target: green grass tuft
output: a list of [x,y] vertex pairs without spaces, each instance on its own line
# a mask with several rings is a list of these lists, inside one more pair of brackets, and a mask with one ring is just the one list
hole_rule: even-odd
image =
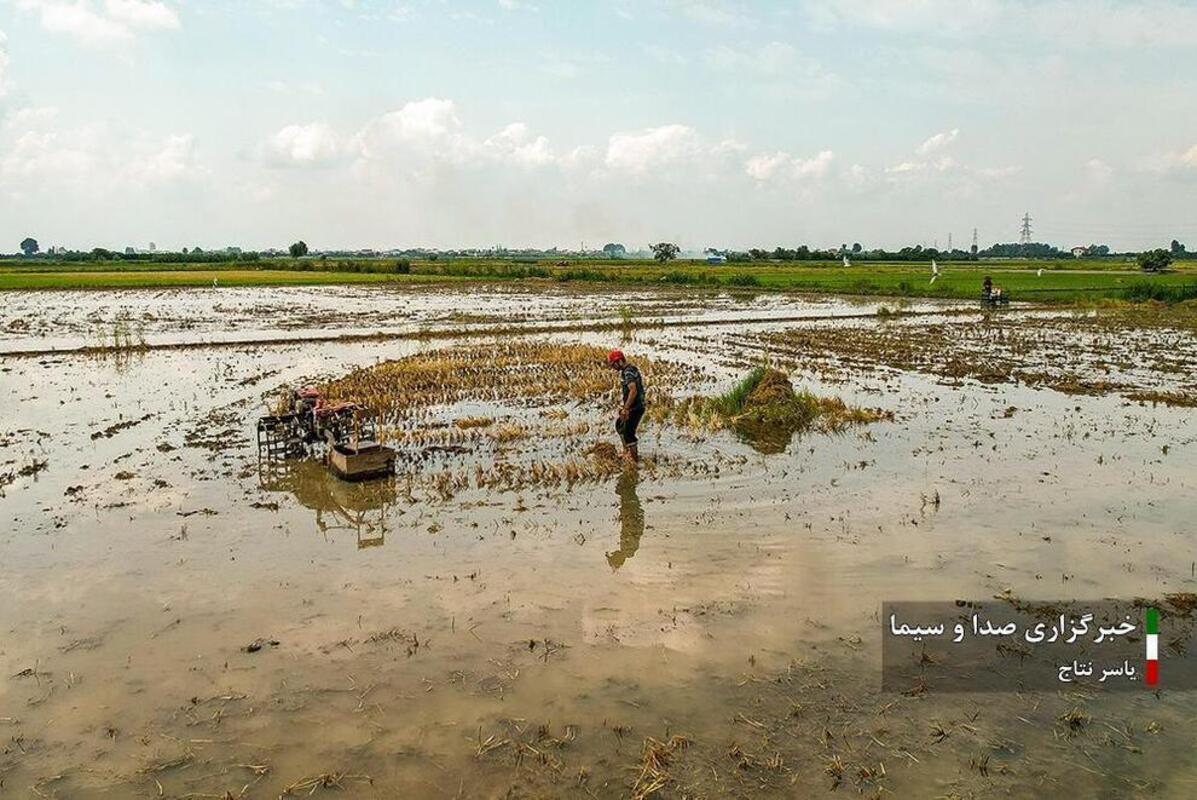
[[730,390],[720,395],[711,398],[711,404],[716,412],[726,417],[731,417],[737,415],[743,410],[746,399],[757,386],[765,375],[767,368],[764,364],[753,368],[753,369]]
[[1167,303],[1177,303],[1197,299],[1197,282],[1185,284],[1163,284],[1150,280],[1139,280],[1126,287],[1123,292],[1123,299],[1137,302],[1150,301],[1155,301]]

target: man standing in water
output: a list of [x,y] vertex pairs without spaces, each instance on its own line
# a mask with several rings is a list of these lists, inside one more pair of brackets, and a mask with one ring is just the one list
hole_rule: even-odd
[[624,458],[630,465],[634,465],[639,461],[638,450],[637,428],[645,410],[644,386],[641,374],[637,367],[627,362],[622,352],[617,349],[608,353],[607,362],[610,367],[620,372],[622,402],[616,424],[616,429],[622,439],[624,446]]

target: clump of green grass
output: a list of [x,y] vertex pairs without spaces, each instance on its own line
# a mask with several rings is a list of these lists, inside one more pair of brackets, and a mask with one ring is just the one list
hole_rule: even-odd
[[742,412],[746,399],[758,385],[764,376],[768,368],[764,364],[755,367],[743,378],[728,391],[709,399],[710,405],[713,411],[725,417],[732,417]]
[[1197,299],[1197,282],[1185,284],[1164,284],[1149,280],[1139,280],[1132,283],[1123,290],[1123,298],[1135,302],[1154,301],[1172,304]]
[[889,412],[848,406],[839,397],[819,397],[805,390],[795,391],[788,378],[781,372],[767,365],[761,365],[754,368],[728,391],[712,397],[695,396],[657,406],[656,418],[691,427],[713,430],[731,429],[762,453],[782,451],[795,433],[817,428],[826,431],[839,431],[851,425],[864,424],[893,417]]

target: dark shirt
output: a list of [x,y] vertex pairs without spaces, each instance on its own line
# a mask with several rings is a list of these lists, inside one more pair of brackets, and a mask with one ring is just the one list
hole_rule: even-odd
[[628,364],[621,371],[621,379],[622,401],[626,404],[629,394],[630,386],[634,384],[637,390],[636,395],[629,410],[643,409],[645,402],[645,395],[643,379],[639,370],[634,365]]

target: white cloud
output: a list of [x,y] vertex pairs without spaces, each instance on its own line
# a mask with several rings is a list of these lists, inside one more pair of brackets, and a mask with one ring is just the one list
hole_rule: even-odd
[[905,161],[893,166],[885,168],[887,173],[898,175],[906,173],[939,172],[945,172],[957,167],[958,163],[952,156],[942,156],[932,160],[919,160]]
[[870,185],[873,181],[873,172],[867,167],[858,163],[854,163],[848,169],[845,174],[845,178],[848,185],[854,187],[860,187]]
[[958,138],[959,132],[959,127],[954,129],[936,134],[930,137],[919,146],[917,152],[922,155],[929,155],[945,148],[953,143]]
[[915,149],[914,157],[884,168],[883,173],[891,185],[907,187],[919,185],[936,185],[940,190],[954,194],[967,194],[977,190],[982,183],[996,181],[1014,176],[1022,170],[1020,166],[976,167],[963,163],[951,152],[960,135],[960,129],[955,128],[931,135]]
[[126,43],[133,40],[137,32],[176,29],[180,27],[178,16],[172,8],[159,0],[107,0],[102,7],[89,0],[16,0],[17,9],[38,15],[42,27],[49,32],[67,35],[85,46],[102,47]]
[[42,184],[57,181],[83,181],[99,174],[103,161],[97,135],[95,129],[79,129],[65,132],[54,131],[26,130],[17,136],[0,159],[0,174],[13,189],[31,182]]
[[284,127],[268,139],[262,149],[262,156],[267,163],[278,166],[321,166],[334,163],[346,156],[346,147],[336,132],[326,123],[313,123],[305,125],[292,124]]
[[194,137],[189,134],[175,134],[167,137],[158,150],[131,160],[128,169],[129,179],[142,184],[160,184],[196,178],[206,174],[206,170],[201,167],[197,158]]
[[171,30],[180,28],[180,22],[176,12],[169,6],[159,0],[106,0],[105,8],[110,18],[137,30]]
[[476,157],[481,146],[480,142],[464,134],[454,101],[441,98],[427,98],[422,100],[409,102],[397,110],[382,115],[364,126],[352,139],[352,147],[360,168],[375,166],[383,169],[397,168],[410,174],[424,173],[434,164],[463,164]]
[[397,141],[422,144],[442,141],[456,134],[461,126],[453,101],[439,98],[428,98],[423,100],[410,102],[398,110],[384,115],[373,124],[380,134]]
[[18,9],[38,12],[42,27],[49,32],[68,35],[82,44],[90,46],[105,46],[129,41],[132,37],[131,31],[124,25],[96,12],[89,2],[46,2],[42,0],[18,0]]
[[[734,140],[710,142],[686,125],[672,124],[635,131],[614,132],[603,149],[586,143],[559,154],[551,146],[547,137],[535,134],[525,122],[512,122],[485,139],[466,131],[453,100],[429,98],[412,102],[372,120],[355,133],[340,133],[327,124],[289,125],[270,137],[257,151],[267,165],[322,166],[353,159],[359,174],[381,175],[389,172],[430,177],[437,166],[471,169],[508,165],[524,168],[557,167],[567,174],[589,169],[591,177],[618,174],[640,177],[676,169],[692,176],[710,177],[721,172],[745,147]],[[787,167],[796,177],[822,173],[829,152],[807,162],[795,158]]]
[[576,171],[591,168],[600,163],[605,155],[603,149],[594,145],[579,145],[560,158],[559,163],[565,171]]
[[553,163],[555,159],[549,147],[547,138],[543,136],[532,137],[526,124],[519,122],[510,124],[497,134],[483,142],[484,150],[494,157],[527,166],[543,166]]
[[934,134],[923,141],[915,150],[916,158],[904,161],[885,169],[886,173],[897,176],[936,172],[946,172],[960,167],[955,157],[945,152],[954,144],[959,135],[959,128]]
[[690,127],[678,124],[670,124],[633,133],[619,132],[612,135],[609,140],[604,163],[610,168],[638,175],[663,167],[667,167],[700,156],[703,149],[696,132]]
[[[353,160],[359,170],[371,169],[381,175],[393,170],[408,174],[424,174],[437,165],[452,165],[460,167],[483,167],[490,164],[508,164],[524,167],[540,167],[559,163],[546,137],[534,134],[524,122],[513,122],[488,138],[478,139],[464,130],[452,100],[428,98],[407,103],[397,110],[380,115],[354,133],[342,134],[326,123],[288,125],[266,140],[258,149],[261,160],[271,166],[322,167]],[[560,159],[560,163],[573,162],[575,156]]]
[[778,179],[800,180],[823,177],[828,171],[834,159],[834,153],[830,150],[823,150],[810,159],[801,159],[784,152],[779,152],[769,155],[763,154],[752,157],[745,164],[745,172],[755,180],[763,182]]
[[115,131],[102,124],[62,125],[56,109],[31,107],[18,110],[8,118],[0,135],[0,186],[14,193],[23,193],[35,189],[50,193],[65,191],[96,195],[110,191],[143,188],[198,178],[208,174],[197,158],[194,137],[189,134],[174,134],[161,138],[134,131]]
[[1190,177],[1193,173],[1197,173],[1197,144],[1182,152],[1175,151],[1157,152],[1139,159],[1137,166],[1140,172],[1162,176],[1181,176]]

